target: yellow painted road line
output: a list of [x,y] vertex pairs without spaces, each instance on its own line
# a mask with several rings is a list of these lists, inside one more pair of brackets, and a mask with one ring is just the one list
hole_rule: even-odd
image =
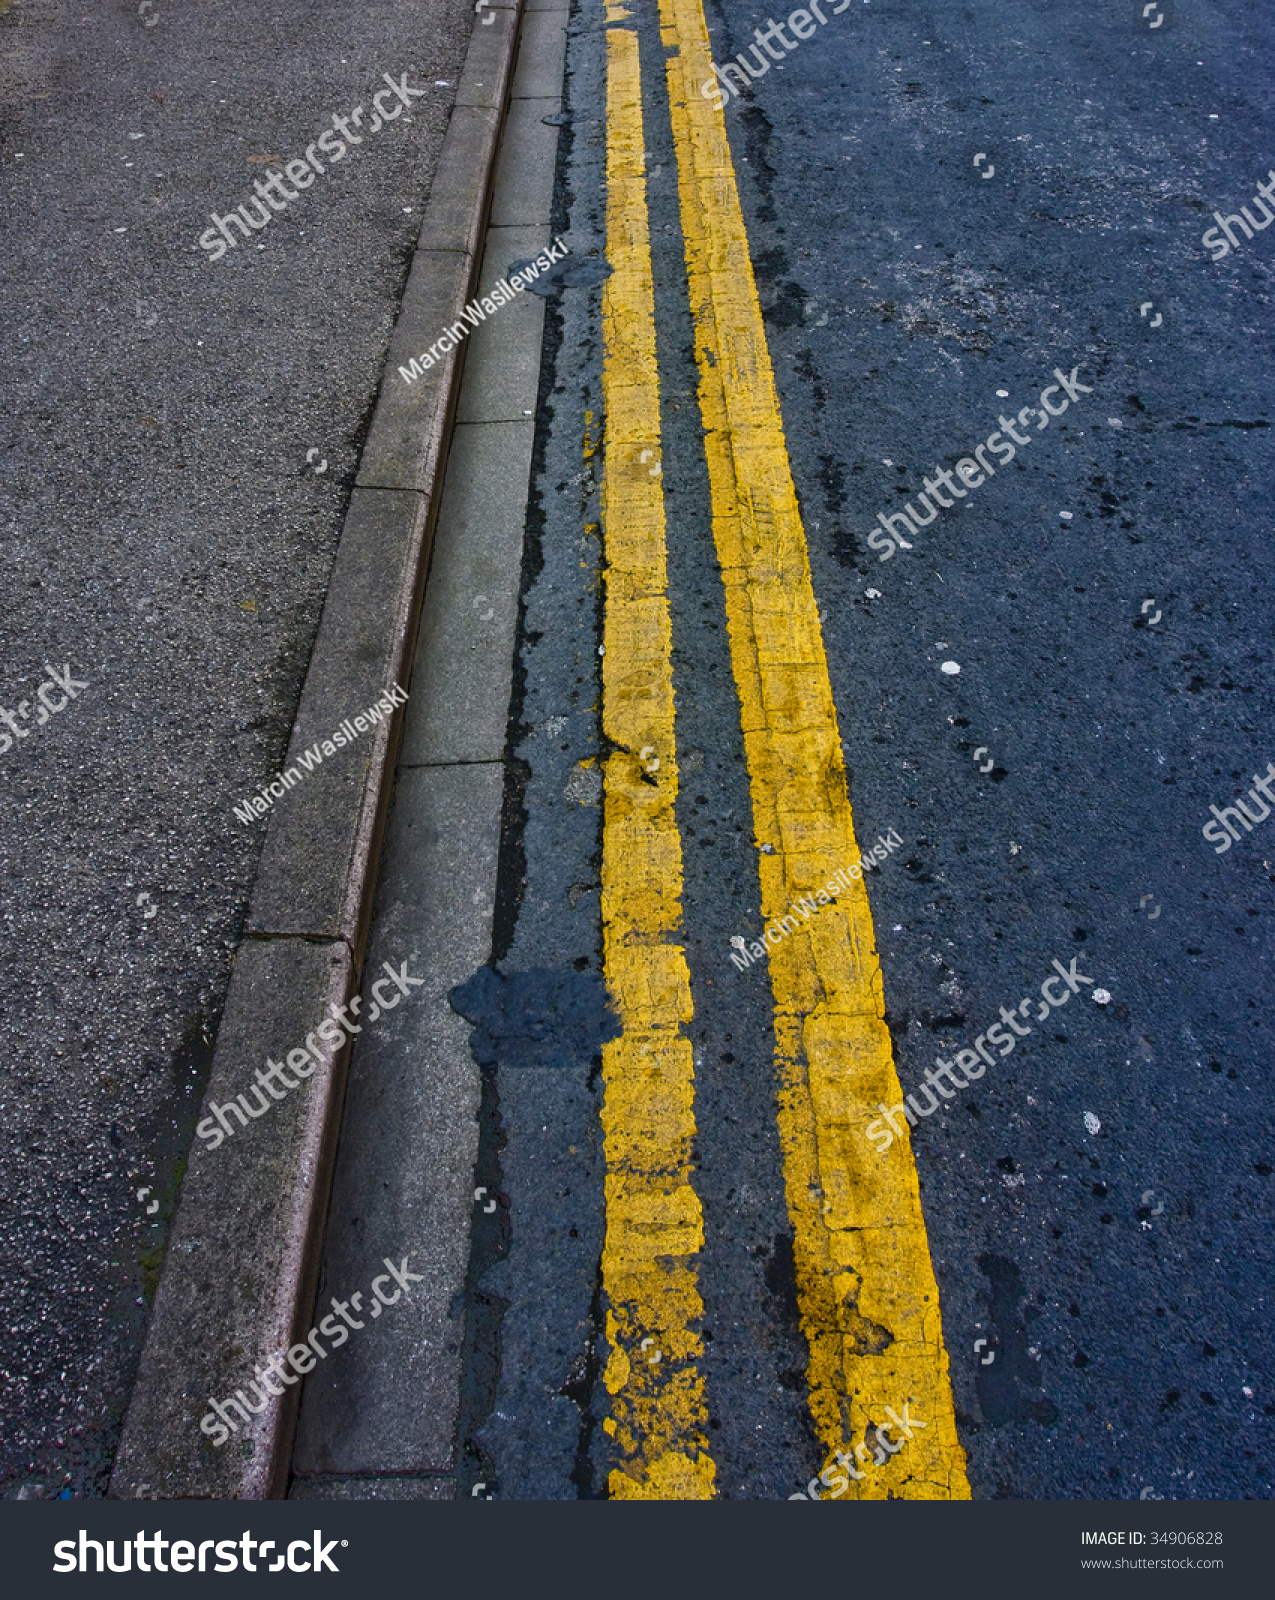
[[[862,1133],[880,1102],[900,1103],[869,903],[858,879],[769,952],[774,997],[779,1124],[789,1211],[794,1224],[800,1313],[810,1350],[808,1381],[814,1424],[829,1453],[841,1450],[863,1477],[848,1484],[851,1498],[969,1498],[964,1455],[956,1432],[938,1300],[913,1159],[906,1136],[883,1158]],[[701,0],[659,0],[664,44],[676,50],[667,68],[717,551],[722,570],[733,668],[740,699],[757,843],[763,914],[768,922],[823,886],[858,856],[836,715],[799,514],[722,110],[699,93],[714,74]],[[905,1406],[926,1425],[878,1467],[875,1427],[885,1425],[892,1444],[901,1438],[885,1411]]]
[[703,1245],[702,1207],[690,1183],[694,1085],[693,1047],[681,1030],[693,1015],[689,970],[680,944],[682,856],[674,809],[677,781],[653,289],[645,192],[640,69],[636,34],[614,27],[607,35],[607,258],[614,269],[603,290],[605,444],[601,499],[604,535],[603,731],[615,748],[605,764],[602,903],[604,975],[623,1033],[603,1048],[606,1233],[602,1261],[610,1354],[604,1374],[612,1411],[603,1424],[618,1447],[622,1463],[610,1473],[610,1496],[617,1499],[708,1499],[714,1492],[715,1466],[707,1452],[705,1387],[696,1362],[703,1352],[696,1258]]

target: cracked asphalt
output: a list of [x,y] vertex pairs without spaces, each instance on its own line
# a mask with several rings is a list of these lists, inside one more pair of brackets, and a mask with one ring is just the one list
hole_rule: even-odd
[[[724,108],[807,545],[861,845],[897,828],[904,846],[866,874],[890,1031],[902,1089],[927,1097],[925,1071],[982,1037],[1060,966],[1084,979],[1024,1012],[1014,1047],[911,1134],[971,1490],[977,1498],[1268,1498],[1271,1492],[1271,848],[1260,824],[1220,856],[1201,830],[1273,761],[1269,542],[1271,241],[1259,232],[1216,265],[1200,241],[1215,209],[1232,214],[1265,174],[1263,87],[1272,81],[1272,37],[1256,6],[1226,3],[1150,37],[1126,8],[856,3]],[[702,1358],[719,1495],[786,1499],[817,1472],[774,1109],[772,1014],[764,964],[735,971],[730,941],[761,937],[749,787],[711,520],[657,10],[640,2],[617,24],[638,31],[658,341],[683,847],[683,934],[695,1000],[695,1188],[704,1209]],[[607,1338],[598,1264],[605,1240],[599,1032],[592,1053],[552,1067],[504,1058],[485,1075],[484,1178],[508,1199],[509,1216],[476,1234],[465,1436],[471,1480],[506,1498],[604,1495]],[[521,819],[505,847],[501,971],[566,976],[599,966],[601,604],[596,445],[601,430],[599,298],[563,294],[546,357],[512,744]],[[589,5],[577,14],[568,60],[571,137],[560,168],[561,224],[584,242],[605,230],[605,18]],[[882,524],[1009,419],[1024,435],[1015,457],[883,557]],[[769,13],[716,0],[705,8],[716,62],[739,56]]]

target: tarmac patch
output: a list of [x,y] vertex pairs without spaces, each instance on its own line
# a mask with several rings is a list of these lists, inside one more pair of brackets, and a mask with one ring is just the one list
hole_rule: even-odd
[[[586,287],[600,283],[612,274],[613,269],[609,263],[598,257],[577,258],[568,256],[541,273],[534,281],[526,284],[527,291],[548,298],[563,288]],[[535,257],[509,263],[507,277],[535,265]]]
[[598,972],[567,969],[535,968],[506,975],[485,965],[469,981],[452,989],[449,999],[453,1009],[471,1025],[471,1050],[479,1067],[564,1067],[574,1064],[591,1064],[600,1054],[602,1045],[620,1035],[621,1027],[608,1002],[604,982]]

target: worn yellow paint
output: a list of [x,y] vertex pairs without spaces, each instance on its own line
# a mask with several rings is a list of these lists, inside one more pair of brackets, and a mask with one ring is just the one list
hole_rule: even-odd
[[[769,953],[775,1015],[778,1114],[789,1212],[794,1226],[800,1312],[809,1347],[808,1385],[814,1424],[829,1453],[862,1447],[866,1432],[906,1402],[926,1426],[880,1468],[858,1459],[863,1480],[849,1482],[851,1498],[969,1498],[963,1453],[956,1432],[938,1299],[910,1145],[905,1138],[882,1157],[862,1132],[881,1101],[896,1106],[901,1099],[884,1012],[881,975],[866,890],[858,879]],[[769,922],[858,858],[839,733],[808,561],[722,111],[699,91],[714,76],[701,0],[659,0],[671,107],[717,551],[724,581],[732,663],[740,699],[757,845],[763,914]]]
[[703,1245],[702,1209],[690,1181],[694,1086],[693,1048],[681,1029],[693,1016],[689,971],[680,943],[682,860],[674,807],[677,781],[653,291],[645,191],[640,74],[636,34],[614,28],[607,34],[607,257],[614,270],[603,290],[605,443],[601,498],[604,537],[603,732],[614,747],[605,764],[602,902],[604,973],[623,1033],[603,1048],[606,1233],[602,1261],[610,1355],[603,1375],[612,1410],[604,1425],[621,1458],[610,1477],[610,1496],[619,1499],[706,1499],[714,1493],[715,1466],[707,1452],[705,1387],[697,1365],[702,1350],[696,1259]]

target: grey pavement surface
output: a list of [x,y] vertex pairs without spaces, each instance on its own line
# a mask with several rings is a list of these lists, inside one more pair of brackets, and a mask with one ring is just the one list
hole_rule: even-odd
[[[321,1308],[385,1249],[410,1252],[420,1284],[394,1317],[305,1383],[289,1498],[319,1498],[329,1482],[353,1499],[393,1494],[437,1498],[454,1494],[472,1217],[480,1242],[501,1225],[500,1200],[476,1180],[480,1124],[488,1093],[449,993],[490,961],[507,775],[505,758],[545,309],[544,299],[526,293],[477,327],[466,341],[466,361],[439,513],[371,932],[367,973],[409,954],[420,990],[394,1023],[355,1041],[317,1300]],[[485,292],[518,260],[548,245],[557,131],[539,120],[558,111],[566,8],[527,17],[497,167],[479,287]],[[526,153],[530,127],[539,165],[528,172]]]
[[[238,823],[231,808],[277,771],[288,737],[382,363],[471,31],[472,7],[457,0],[363,8],[298,4],[79,8],[51,0],[16,0],[0,14],[0,199],[7,241],[2,343],[9,381],[0,464],[5,569],[0,705],[20,713],[52,666],[86,683],[66,710],[24,730],[0,756],[4,945],[0,990],[5,1042],[1,1190],[5,1195],[1,1492],[26,1498],[102,1493],[140,1343],[265,826]],[[362,105],[361,142],[325,169],[256,236],[214,262],[197,244],[210,219],[252,198],[253,186]],[[371,132],[371,100],[388,74],[426,92],[395,120]]]
[[366,1029],[353,1054],[316,1316],[350,1285],[363,1282],[386,1256],[408,1262],[420,1283],[356,1344],[306,1382],[294,1459],[297,1475],[447,1474],[452,1461],[461,1343],[458,1296],[464,1284],[477,1138],[479,1084],[463,1021],[447,1006],[447,992],[486,958],[490,944],[503,774],[499,762],[417,768],[400,775],[365,980],[369,988],[388,962],[418,982],[392,1018]]

